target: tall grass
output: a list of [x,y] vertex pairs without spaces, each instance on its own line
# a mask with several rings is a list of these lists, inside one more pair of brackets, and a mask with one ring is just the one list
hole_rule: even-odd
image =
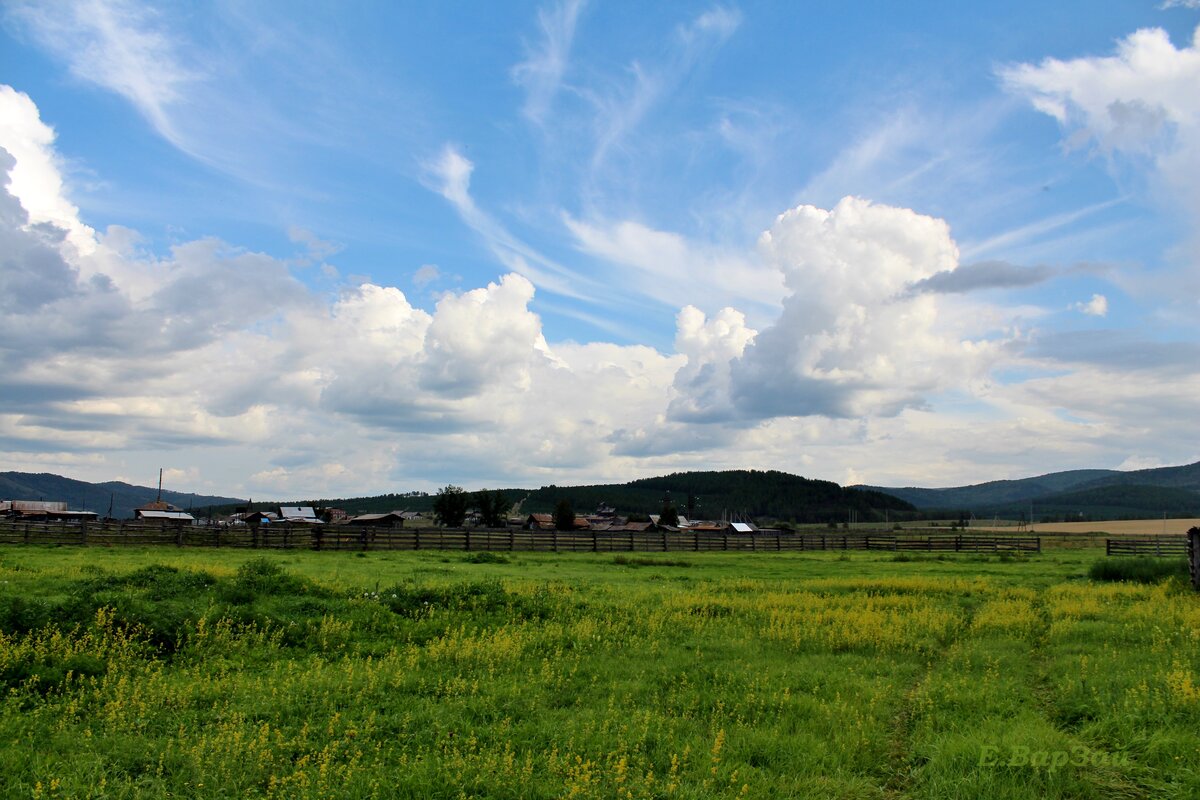
[[687,569],[629,569],[673,565],[653,557],[621,564],[610,555],[447,560],[421,553],[371,554],[366,558],[305,554],[182,554],[168,564],[152,553],[99,554],[82,567],[75,554],[14,547],[0,558],[0,786],[12,797],[533,798],[942,797],[1079,798],[1200,796],[1200,599],[1178,584],[1080,583],[1084,562],[1077,555],[1009,563],[965,560],[894,562],[889,555],[688,556]]

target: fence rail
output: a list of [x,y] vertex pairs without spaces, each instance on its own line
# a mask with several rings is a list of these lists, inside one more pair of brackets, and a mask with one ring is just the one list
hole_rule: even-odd
[[1106,555],[1113,556],[1184,557],[1188,555],[1188,546],[1187,537],[1183,536],[1159,537],[1147,536],[1149,537],[1126,537],[1118,539],[1106,539]]
[[826,550],[965,552],[1042,551],[1039,536],[972,535],[810,534],[781,533],[727,534],[704,532],[569,532],[507,529],[374,528],[341,525],[315,527],[285,524],[226,527],[176,526],[130,522],[45,523],[0,521],[0,543],[119,546],[123,545],[333,550],[429,550],[589,552],[708,552],[712,551],[787,552]]

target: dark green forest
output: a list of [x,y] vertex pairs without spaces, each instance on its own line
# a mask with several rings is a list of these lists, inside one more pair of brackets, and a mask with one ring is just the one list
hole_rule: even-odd
[[[623,483],[579,486],[545,486],[538,489],[502,489],[512,502],[520,504],[520,513],[552,513],[560,500],[567,500],[578,514],[593,513],[602,503],[616,508],[619,514],[659,514],[668,499],[684,517],[688,514],[689,496],[693,499],[693,516],[700,519],[718,519],[725,515],[807,523],[844,522],[853,515],[856,521],[906,520],[920,517],[914,506],[898,498],[876,491],[844,488],[833,482],[808,479],[779,471],[738,470],[714,472],[685,472]],[[432,511],[433,495],[390,494],[367,498],[305,500],[302,504],[339,507],[354,513],[382,513],[395,510]]]

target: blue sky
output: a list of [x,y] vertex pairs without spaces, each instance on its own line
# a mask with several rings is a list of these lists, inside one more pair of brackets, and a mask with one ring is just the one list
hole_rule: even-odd
[[9,468],[147,483],[160,465],[180,487],[264,496],[326,496],[424,488],[608,481],[686,469],[775,468],[846,483],[950,485],[1079,467],[1129,468],[1196,461],[1200,199],[1200,9],[1196,3],[878,4],[545,2],[496,4],[88,3],[4,3],[0,33],[0,143],[12,161],[3,273],[5,344],[0,344],[0,458]]

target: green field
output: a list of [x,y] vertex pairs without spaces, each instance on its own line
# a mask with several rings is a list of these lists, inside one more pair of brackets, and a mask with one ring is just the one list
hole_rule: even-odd
[[177,549],[27,548],[0,549],[0,675],[5,693],[0,726],[0,781],[5,797],[668,798],[1192,798],[1200,796],[1200,597],[1177,578],[1158,584],[1095,583],[1086,577],[1097,550],[1052,551],[1023,559],[954,555],[939,559],[878,553],[600,555],[417,553],[266,553]]

